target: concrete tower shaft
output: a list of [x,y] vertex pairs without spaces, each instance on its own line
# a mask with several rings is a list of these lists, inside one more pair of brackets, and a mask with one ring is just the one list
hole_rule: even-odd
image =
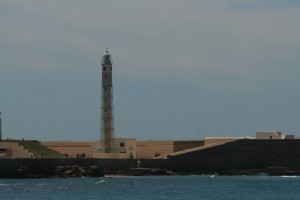
[[2,141],[2,116],[1,115],[2,113],[0,111],[0,141]]
[[105,152],[106,153],[111,153],[114,149],[114,126],[113,105],[113,101],[112,68],[112,59],[110,54],[109,54],[107,50],[106,52],[102,57],[102,88],[101,109],[101,150]]

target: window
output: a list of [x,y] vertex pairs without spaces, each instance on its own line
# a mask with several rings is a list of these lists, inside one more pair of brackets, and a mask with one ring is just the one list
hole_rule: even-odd
[[124,142],[121,142],[120,145],[120,147],[124,147],[125,146]]
[[103,71],[106,71],[106,67],[103,67]]

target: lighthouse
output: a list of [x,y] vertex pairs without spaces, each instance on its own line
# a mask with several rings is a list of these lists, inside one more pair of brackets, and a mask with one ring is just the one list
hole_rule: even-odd
[[102,67],[102,77],[101,98],[101,121],[100,126],[101,126],[100,130],[101,134],[101,143],[100,150],[105,153],[113,153],[114,147],[114,126],[113,105],[113,94],[112,73],[112,59],[111,55],[108,51],[108,49],[107,48],[105,53],[102,57],[101,63]]

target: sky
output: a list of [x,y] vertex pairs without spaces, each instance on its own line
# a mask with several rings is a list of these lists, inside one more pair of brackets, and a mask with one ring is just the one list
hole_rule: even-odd
[[231,137],[246,136],[255,137],[255,132],[275,130],[300,137],[300,22],[300,2],[296,0],[183,0],[146,1],[142,0],[86,0],[9,0],[0,2],[0,112],[2,112],[2,138],[49,140],[69,140],[83,141],[98,140],[100,136],[101,72],[101,58],[107,47],[113,58],[113,80],[115,131],[115,138],[135,138],[139,140],[199,140],[208,137]]

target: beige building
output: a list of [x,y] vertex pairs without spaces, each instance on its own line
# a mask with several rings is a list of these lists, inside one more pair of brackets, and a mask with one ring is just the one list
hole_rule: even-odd
[[59,152],[67,156],[68,157],[74,158],[78,157],[97,158],[136,158],[136,140],[131,138],[117,138],[119,139],[115,139],[115,144],[113,145],[114,151],[111,153],[103,153],[100,147],[100,141],[84,141],[80,142],[76,141],[47,141],[41,142],[41,144],[49,148]]
[[283,134],[279,131],[266,131],[262,132],[256,132],[256,139],[294,139],[294,135],[281,135]]
[[136,140],[132,138],[116,138],[112,148],[113,149],[111,153],[104,153],[104,150],[98,147],[99,148],[95,148],[94,147],[93,158],[105,158],[124,159],[135,159],[136,157]]
[[167,154],[173,153],[174,151],[174,142],[172,141],[138,141],[137,144],[137,158],[140,159],[151,159],[151,158]]
[[29,152],[28,151],[26,148],[25,150],[23,146],[19,146],[18,143],[12,142],[3,141],[1,142],[0,143],[0,158],[32,158],[33,156],[33,154]]
[[49,148],[59,152],[73,158],[77,157],[98,158],[113,158],[128,159],[132,158],[141,159],[151,159],[155,157],[163,155],[172,153],[183,150],[204,145],[204,141],[137,141],[132,138],[116,138],[114,146],[113,144],[114,151],[110,153],[105,153],[101,150],[99,141],[93,141],[79,142],[71,141],[67,142],[55,141],[41,142],[41,144]]

